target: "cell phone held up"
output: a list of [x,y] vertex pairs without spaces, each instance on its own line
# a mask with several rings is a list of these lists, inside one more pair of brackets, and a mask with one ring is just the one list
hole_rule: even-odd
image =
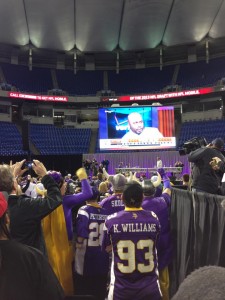
[[22,166],[21,169],[32,169],[32,167],[34,163],[33,161],[25,161]]

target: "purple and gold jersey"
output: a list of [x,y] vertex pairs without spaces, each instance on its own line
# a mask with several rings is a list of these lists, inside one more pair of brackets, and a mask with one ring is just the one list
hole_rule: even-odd
[[156,300],[161,299],[161,292],[159,287],[158,278],[156,245],[158,236],[160,231],[160,224],[156,215],[152,212],[146,211],[142,209],[132,209],[125,208],[125,210],[111,215],[107,218],[105,223],[102,247],[106,249],[112,244],[112,254],[111,277],[110,288],[108,298],[109,300],[126,299],[136,299],[141,300],[148,299],[152,299]]
[[77,248],[75,254],[75,269],[76,273],[84,276],[88,276],[103,275],[107,274],[109,269],[109,255],[101,250],[104,223],[107,216],[106,211],[100,206],[96,203],[97,204],[89,204],[84,206],[80,208],[77,215],[76,224],[76,233],[77,237],[82,237],[85,239],[81,247]]
[[170,230],[169,210],[169,206],[171,201],[171,197],[167,193],[163,193],[160,197],[145,197],[142,204],[143,209],[150,211],[153,211],[158,217],[161,227],[160,235],[159,238],[157,246],[158,262],[159,271],[160,270],[161,270],[168,266],[172,260],[172,242]]
[[119,211],[124,210],[124,204],[121,198],[122,198],[122,194],[113,194],[113,195],[108,197],[104,199],[100,202],[99,203],[105,210],[106,208],[106,210],[108,214],[109,215]]

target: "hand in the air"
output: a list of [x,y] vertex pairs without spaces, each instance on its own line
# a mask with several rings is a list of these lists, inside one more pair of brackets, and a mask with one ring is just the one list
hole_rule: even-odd
[[166,176],[166,173],[164,169],[162,168],[160,168],[157,170],[158,172],[161,176],[162,178],[165,174]]

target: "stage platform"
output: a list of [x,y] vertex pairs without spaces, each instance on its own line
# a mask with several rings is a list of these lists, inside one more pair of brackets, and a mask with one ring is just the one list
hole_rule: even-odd
[[[135,172],[139,175],[143,174],[147,177],[149,178],[157,173],[157,168],[146,168],[133,167],[129,168],[115,168],[115,172],[118,173],[128,173],[131,171],[132,173],[136,173]],[[180,179],[182,172],[183,168],[181,167],[163,167],[168,176],[174,176],[177,178],[175,179]]]

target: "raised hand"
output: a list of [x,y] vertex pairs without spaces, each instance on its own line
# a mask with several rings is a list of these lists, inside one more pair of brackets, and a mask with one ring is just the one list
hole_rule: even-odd
[[79,180],[86,179],[88,178],[86,171],[84,168],[79,168],[76,172],[77,177],[78,175]]
[[161,176],[162,177],[166,175],[166,173],[164,169],[162,168],[160,168],[157,170],[158,172]]
[[43,163],[38,160],[33,160],[33,162],[32,167],[34,171],[37,175],[42,177],[46,175],[47,173],[47,171]]

